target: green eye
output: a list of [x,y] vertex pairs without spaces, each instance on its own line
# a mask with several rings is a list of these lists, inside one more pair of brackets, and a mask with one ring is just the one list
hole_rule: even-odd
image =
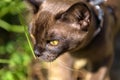
[[56,46],[60,43],[59,42],[58,40],[52,40],[51,42],[50,40],[50,45],[55,46]]

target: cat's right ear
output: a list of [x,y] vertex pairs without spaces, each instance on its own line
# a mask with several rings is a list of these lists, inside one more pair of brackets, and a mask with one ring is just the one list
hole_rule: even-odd
[[79,29],[80,29],[87,32],[88,30],[91,19],[91,13],[92,13],[90,8],[88,7],[90,7],[87,3],[79,2],[74,4],[70,7],[70,8],[63,13],[58,17],[57,18],[62,21],[76,25],[80,25],[78,26],[74,26],[77,27]]
[[44,0],[24,0],[28,2],[26,3],[28,3],[32,6],[34,13],[37,13],[42,2],[46,1]]

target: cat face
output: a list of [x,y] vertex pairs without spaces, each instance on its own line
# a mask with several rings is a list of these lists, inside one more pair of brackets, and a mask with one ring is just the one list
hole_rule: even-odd
[[[47,61],[52,61],[56,59],[57,57],[65,52],[69,51],[73,51],[79,49],[79,47],[86,37],[88,33],[89,28],[91,19],[90,18],[91,13],[90,12],[89,8],[86,5],[86,4],[80,2],[76,3],[74,2],[70,3],[67,1],[68,3],[65,3],[64,0],[62,1],[64,2],[60,1],[52,2],[54,0],[48,0],[48,3],[47,1],[38,2],[35,0],[29,0],[29,1],[34,7],[34,14],[33,18],[29,27],[29,30],[33,44],[34,48],[34,52],[37,58]],[[39,6],[38,4],[39,2]]]

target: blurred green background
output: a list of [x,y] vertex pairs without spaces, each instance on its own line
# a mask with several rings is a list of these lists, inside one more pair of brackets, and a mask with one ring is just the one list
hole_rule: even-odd
[[[31,50],[26,37],[25,34],[24,26],[22,25],[19,19],[20,14],[24,14],[25,10],[26,12],[26,7],[23,1],[24,0],[0,0],[0,80],[43,80],[43,78],[41,72],[45,72],[45,69],[43,70],[42,71],[41,67],[43,65],[44,66],[43,62],[42,65],[39,65],[42,64],[38,61],[35,61]],[[118,39],[116,39],[115,52],[115,57],[117,56],[119,58],[114,58],[117,60],[114,60],[113,66],[112,68],[113,72],[116,71],[118,71],[117,76],[119,78],[115,80],[119,80],[120,70],[120,38],[120,34],[119,32]],[[114,73],[113,76],[113,77],[117,75]],[[48,75],[45,73],[44,73],[44,75]],[[118,68],[115,67],[117,66]],[[24,17],[26,17],[25,15]],[[113,79],[115,79],[114,77]]]
[[33,56],[29,46],[25,35],[24,26],[21,25],[19,21],[19,14],[23,14],[23,10],[24,12],[26,8],[22,0],[0,0],[0,80],[26,80],[28,77],[28,73],[29,69],[28,67],[30,63],[33,58]]

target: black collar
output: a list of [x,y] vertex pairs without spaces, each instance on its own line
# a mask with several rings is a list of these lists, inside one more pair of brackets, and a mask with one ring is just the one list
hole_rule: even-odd
[[98,13],[98,18],[100,22],[99,26],[97,26],[97,28],[93,35],[93,37],[97,36],[100,32],[103,26],[104,18],[104,12],[101,7],[100,5],[108,0],[90,0],[89,3],[93,6],[94,6]]

